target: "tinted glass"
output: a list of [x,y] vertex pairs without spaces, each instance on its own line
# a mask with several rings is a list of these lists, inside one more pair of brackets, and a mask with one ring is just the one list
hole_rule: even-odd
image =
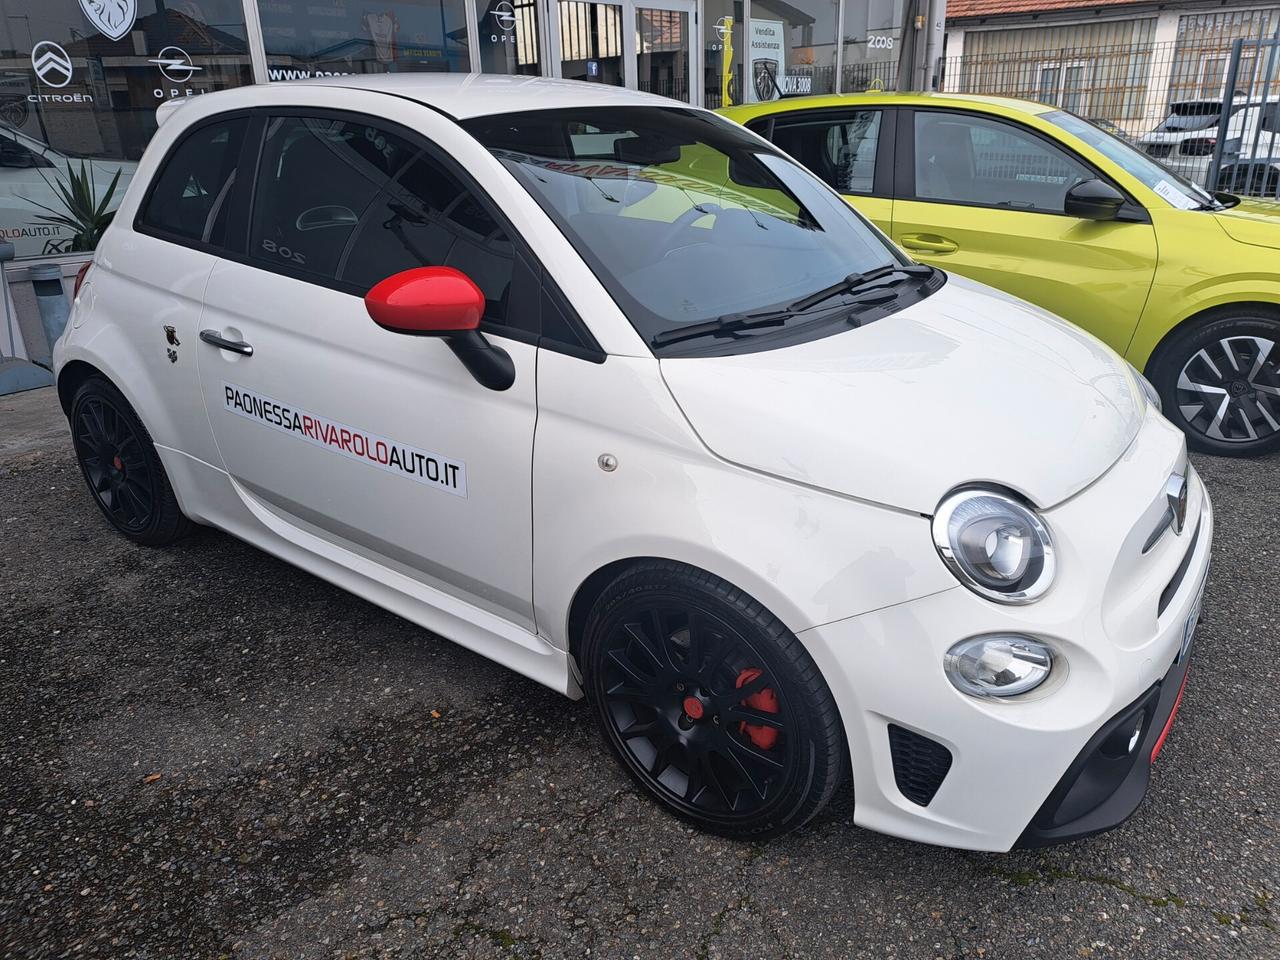
[[156,179],[141,218],[143,224],[164,233],[199,242],[221,244],[228,198],[236,175],[236,170],[247,122],[244,117],[202,126],[188,134],[168,155]]
[[[813,293],[851,274],[895,261],[895,254],[848,206],[802,169],[731,123],[705,113],[674,107],[628,107],[549,110],[474,119],[463,124],[515,174],[577,249],[647,341],[661,331],[730,313],[774,306]],[[599,158],[604,144],[609,144],[609,159]],[[589,149],[586,157],[578,155],[578,144]]]
[[872,192],[882,112],[875,110],[862,110],[836,118],[812,119],[779,117],[775,122],[773,141],[783,150],[798,160],[838,192],[849,194],[866,194]]
[[297,3],[284,0],[257,0],[267,61],[267,76],[272,81],[355,74],[454,71],[472,70],[469,53],[465,0],[393,0],[383,3]]
[[399,271],[422,266],[450,266],[467,274],[484,291],[487,301],[486,320],[504,322],[513,271],[514,247],[506,234],[471,192],[432,158],[423,155],[414,160],[370,205],[339,274],[343,281],[366,288]]
[[360,221],[389,180],[413,158],[415,151],[405,140],[374,125],[323,118],[277,117],[269,123],[255,199],[249,253],[270,265],[287,267],[329,279],[335,278],[344,253]]
[[1219,124],[1223,105],[1223,101],[1189,101],[1171,104],[1170,115],[1156,128],[1160,131],[1173,132],[1208,129]]
[[[18,258],[89,250],[101,234],[105,218],[117,209],[157,128],[158,106],[253,82],[243,0],[1,0],[0,5],[0,238],[14,242]],[[86,218],[68,218],[64,191],[76,192],[100,214]]]
[[1063,213],[1066,192],[1076,184],[1093,177],[1092,172],[1079,161],[1044,140],[1011,124],[962,114],[920,111],[915,114],[915,160],[916,194],[917,198],[1041,212]]
[[1280,132],[1280,101],[1269,105],[1262,110],[1261,128],[1265,131],[1272,132]]

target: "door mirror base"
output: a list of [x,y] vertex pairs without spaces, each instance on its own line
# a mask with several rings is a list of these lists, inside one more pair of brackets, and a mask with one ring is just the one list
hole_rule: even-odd
[[495,391],[503,391],[511,387],[515,380],[515,365],[507,351],[488,341],[478,329],[446,336],[445,341],[458,359],[482,386]]

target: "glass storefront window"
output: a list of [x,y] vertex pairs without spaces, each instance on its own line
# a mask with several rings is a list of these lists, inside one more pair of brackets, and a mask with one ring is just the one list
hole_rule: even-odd
[[104,225],[96,210],[68,210],[59,188],[83,179],[99,203],[120,174],[106,211],[114,210],[136,168],[136,163],[157,127],[154,110],[163,102],[253,82],[241,2],[230,0],[2,0],[0,30],[0,238],[14,243],[19,258],[64,253],[89,248]]
[[[647,90],[714,108],[781,97],[861,90],[894,83],[903,0],[703,0],[700,8],[691,0],[375,0],[254,0],[247,7],[259,20],[264,49],[253,53],[269,81],[367,73],[436,71],[547,75]],[[87,246],[104,225],[92,210],[66,211],[59,187],[87,181],[100,201],[120,174],[107,209],[117,205],[156,126],[155,107],[167,100],[252,83],[253,72],[243,0],[0,0],[0,239],[14,240],[20,257],[72,252]]]
[[540,47],[538,7],[536,0],[475,0],[480,53],[480,71],[487,73],[536,76],[542,74]]
[[322,3],[305,0],[257,0],[270,80],[293,80],[318,76],[409,71],[467,71],[470,67],[464,0],[415,0],[370,4]]
[[844,42],[841,92],[859,92],[878,89],[892,89],[896,82],[901,28],[904,11],[904,0],[866,0],[856,3],[845,1]]
[[622,86],[626,82],[623,55],[622,5],[588,0],[559,0],[559,36],[561,63],[561,74],[563,78]]
[[836,62],[839,0],[752,0],[751,9],[747,102],[771,100],[786,96],[830,93],[836,90]]
[[637,40],[637,86],[639,90],[686,102],[690,102],[690,13],[684,10],[660,9],[637,7],[635,11]]
[[743,103],[742,71],[745,25],[742,0],[704,0],[703,16],[705,25],[702,29],[704,86],[703,105],[711,110]]

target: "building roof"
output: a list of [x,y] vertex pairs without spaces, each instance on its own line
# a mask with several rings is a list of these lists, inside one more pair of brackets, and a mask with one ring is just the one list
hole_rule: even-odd
[[1140,0],[949,0],[946,12],[948,21],[960,19],[1030,14],[1053,11],[1090,10],[1102,7],[1113,7],[1131,5]]

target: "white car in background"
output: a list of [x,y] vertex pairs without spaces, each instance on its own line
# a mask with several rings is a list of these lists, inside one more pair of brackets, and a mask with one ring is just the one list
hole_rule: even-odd
[[[1226,139],[1222,149],[1222,166],[1218,185],[1209,188],[1254,194],[1275,195],[1280,176],[1280,101],[1273,99],[1267,102],[1237,97],[1232,103]],[[1200,99],[1171,103],[1169,116],[1156,128],[1138,139],[1138,147],[1176,173],[1204,187],[1217,145],[1224,99]]]
[[165,116],[115,220],[78,283],[72,319],[55,352],[58,388],[90,494],[115,529],[141,544],[169,544],[196,523],[214,525],[571,697],[588,696],[609,747],[646,794],[700,827],[740,838],[776,836],[814,817],[851,770],[857,823],[924,842],[994,851],[1066,840],[1116,826],[1137,808],[1181,697],[1213,539],[1211,501],[1148,383],[1099,340],[1014,298],[911,261],[831,190],[763,139],[710,112],[600,84],[494,76],[400,74],[248,87],[194,98]]
[[62,213],[63,205],[54,184],[67,182],[68,163],[73,174],[79,175],[83,163],[86,174],[91,176],[98,196],[104,196],[118,170],[121,177],[109,209],[116,209],[138,165],[131,161],[76,157],[66,154],[6,123],[0,122],[0,239],[13,242],[17,257],[30,257],[64,252],[73,234],[67,228],[46,223],[38,218],[49,213],[45,207]]

